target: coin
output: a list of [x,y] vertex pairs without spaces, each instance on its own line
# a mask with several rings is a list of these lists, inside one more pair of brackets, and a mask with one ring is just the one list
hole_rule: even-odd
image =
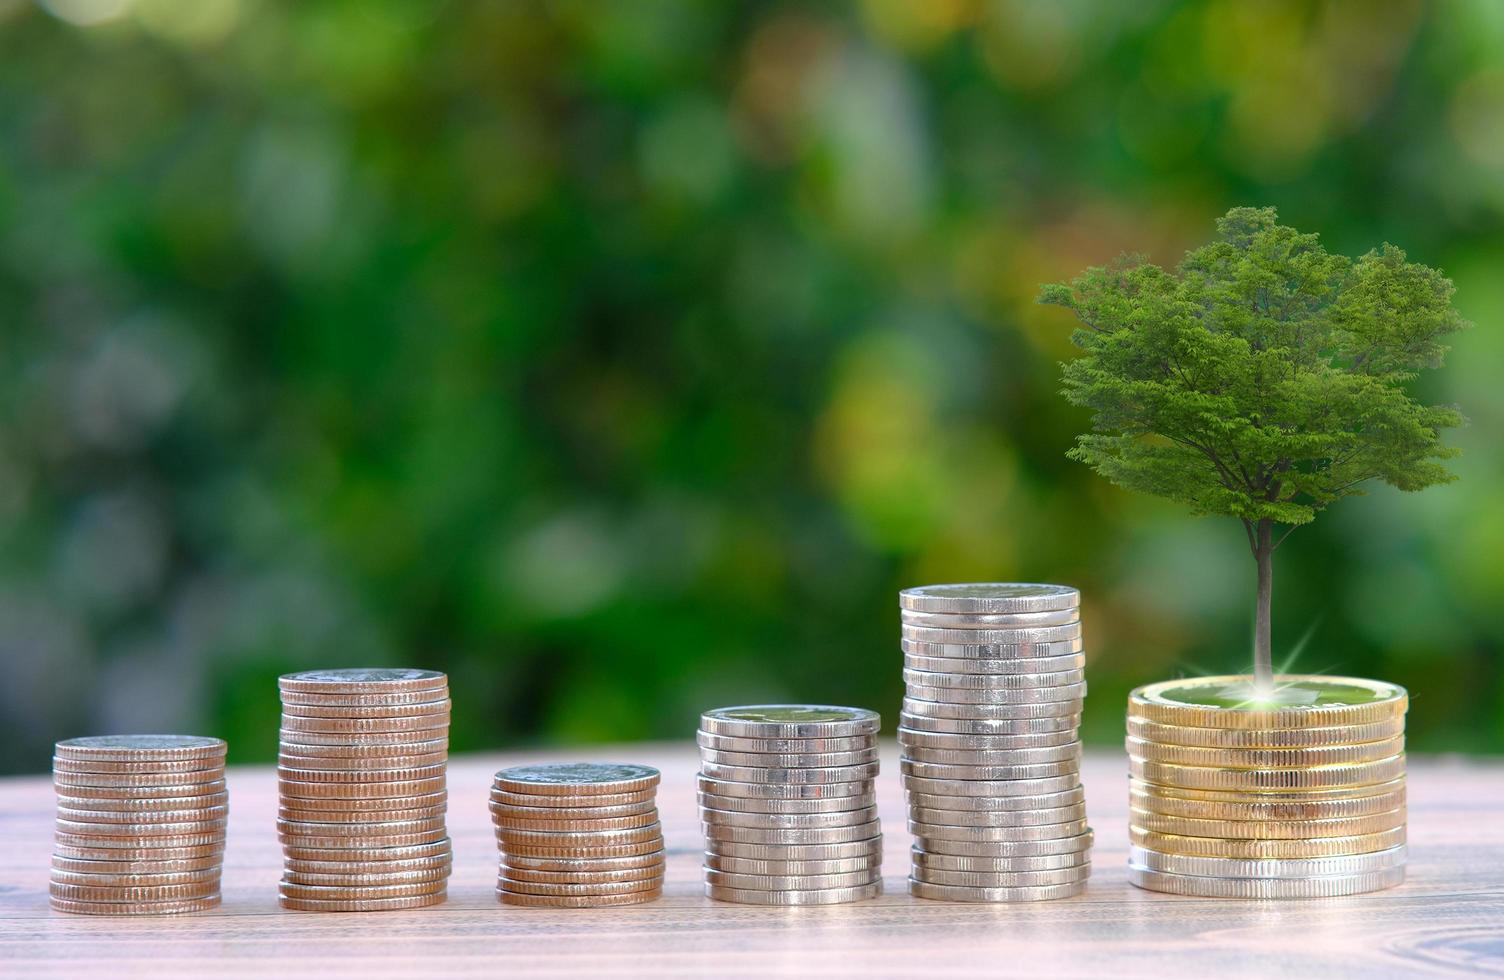
[[190,826],[208,821],[224,820],[229,809],[225,805],[211,806],[185,810],[139,810],[135,811],[115,810],[86,810],[60,805],[55,810],[57,818],[80,824],[98,824],[102,823],[127,825],[158,824],[178,824]]
[[342,861],[316,861],[289,859],[284,860],[284,875],[324,875],[344,877],[357,876],[379,877],[412,874],[447,873],[452,866],[452,854],[446,852],[427,857],[403,859],[389,859],[374,863],[364,860]]
[[1369,797],[1333,800],[1325,802],[1224,802],[1182,799],[1161,794],[1151,785],[1134,780],[1130,786],[1130,802],[1132,807],[1170,816],[1199,819],[1261,821],[1316,820],[1361,817],[1395,810],[1405,806],[1406,793],[1403,788]]
[[1079,610],[1071,610],[1010,613],[946,613],[902,611],[901,620],[903,625],[954,629],[991,630],[1064,626],[1080,622]]
[[1049,810],[1078,805],[1084,802],[1084,789],[1078,784],[1057,792],[1037,795],[993,796],[961,796],[934,794],[910,791],[906,793],[910,807],[943,810],[990,812],[1018,812],[1032,810]]
[[1403,827],[1406,821],[1406,811],[1402,808],[1364,816],[1326,819],[1260,821],[1188,818],[1167,815],[1131,807],[1129,820],[1149,831],[1186,836],[1234,839],[1294,839],[1360,836]]
[[1126,740],[1127,751],[1134,757],[1154,762],[1203,767],[1240,769],[1305,768],[1333,765],[1352,765],[1394,757],[1404,752],[1405,737],[1399,736],[1381,741],[1348,745],[1282,749],[1249,749],[1215,748],[1166,745],[1129,736]]
[[222,859],[222,852],[215,852],[203,857],[160,860],[124,860],[74,859],[54,854],[51,861],[53,872],[95,875],[128,874],[189,874],[213,871],[217,875]]
[[638,827],[616,830],[556,831],[497,829],[498,837],[508,844],[524,846],[587,846],[637,843],[661,836],[661,824],[655,822]]
[[290,754],[317,755],[320,747],[381,746],[407,746],[416,742],[443,741],[447,739],[448,727],[446,723],[441,726],[401,732],[321,733],[284,727],[279,730],[280,751]]
[[1067,884],[1009,888],[971,887],[952,885],[934,884],[909,878],[909,893],[916,898],[932,900],[980,903],[999,903],[1055,900],[1079,895],[1086,889],[1085,879]]
[[906,701],[937,701],[952,705],[1019,708],[1041,705],[1072,705],[1072,711],[1079,712],[1081,699],[1087,694],[1085,683],[1061,685],[1057,687],[1026,688],[1022,689],[940,687],[923,685],[909,680],[906,687]]
[[639,803],[602,807],[574,806],[544,807],[540,806],[520,806],[491,802],[487,805],[493,814],[520,822],[565,821],[590,821],[606,819],[637,818],[656,814],[656,800],[650,799]]
[[842,873],[813,875],[756,875],[705,869],[705,883],[722,888],[759,890],[804,891],[860,887],[881,881],[880,871],[874,869]]
[[89,885],[71,884],[54,880],[49,883],[49,892],[52,897],[70,901],[97,902],[161,902],[203,898],[219,893],[218,880],[213,880],[181,884],[136,886],[128,885]]
[[972,639],[964,639],[960,642],[936,642],[905,637],[900,640],[900,649],[907,656],[974,661],[1024,661],[1061,658],[1061,667],[1067,666],[1063,659],[1083,655],[1085,641],[1079,636],[1067,639],[1010,643],[982,643]]
[[277,771],[279,779],[300,782],[335,783],[367,783],[405,781],[420,781],[443,776],[446,768],[442,763],[420,767],[385,769],[339,769],[321,770],[300,769],[278,766]]
[[660,861],[653,864],[632,868],[590,872],[537,870],[514,867],[504,862],[500,865],[500,874],[513,881],[561,884],[612,884],[626,882],[656,881],[661,888],[664,864]]
[[1151,782],[1190,788],[1247,791],[1268,791],[1301,790],[1372,785],[1398,778],[1405,773],[1405,758],[1402,754],[1384,759],[1352,765],[1334,765],[1297,769],[1232,769],[1185,766],[1148,762],[1129,756],[1130,775]]
[[869,809],[876,806],[876,798],[874,792],[855,796],[820,799],[763,799],[729,796],[701,792],[697,796],[698,802],[703,808],[752,814],[780,815],[789,814],[843,813]]
[[[1001,704],[959,703],[952,701],[937,701],[914,697],[912,691],[903,698],[903,709],[906,714],[929,717],[964,719],[1009,720],[1055,717],[1079,717],[1082,706],[1081,699],[1035,703]],[[935,697],[943,696],[939,691],[924,691]]]
[[953,871],[917,866],[912,869],[910,879],[932,885],[957,886],[972,888],[1019,888],[1066,885],[1085,881],[1090,875],[1091,866],[1088,862],[1070,867],[1048,870],[984,872]]
[[53,867],[50,873],[50,881],[58,884],[116,887],[152,887],[168,885],[188,885],[208,882],[219,883],[221,874],[218,864],[193,871],[151,872],[128,871],[120,872],[74,871]]
[[408,706],[417,707],[448,699],[447,686],[438,689],[405,691],[389,690],[376,692],[328,693],[302,693],[285,690],[278,692],[284,709],[290,706],[318,708],[370,708],[393,709]]
[[660,898],[663,891],[659,888],[614,895],[563,896],[527,894],[497,889],[498,900],[508,905],[556,908],[593,908],[639,904]]
[[[53,858],[84,861],[129,862],[163,862],[209,858],[218,860],[223,856],[224,842],[222,838],[208,844],[161,846],[155,844],[146,846],[97,846],[92,843],[74,843],[54,840]],[[133,843],[127,840],[124,844]]]
[[1039,840],[1001,841],[964,841],[935,838],[926,839],[919,846],[928,853],[975,857],[1006,858],[1085,853],[1093,846],[1094,836],[1092,831],[1088,830],[1079,836]]
[[436,671],[404,668],[347,668],[304,671],[279,677],[279,689],[283,692],[302,694],[374,694],[442,691],[447,689],[447,676]]
[[417,844],[366,847],[355,849],[344,847],[324,847],[300,845],[284,845],[283,852],[288,866],[292,866],[293,862],[329,862],[346,864],[357,860],[361,862],[407,862],[434,859],[450,860],[452,856],[452,842],[447,837],[440,840]]
[[55,840],[62,843],[99,847],[135,847],[147,843],[157,847],[197,846],[223,842],[225,821],[205,821],[201,823],[155,825],[83,824],[72,821],[56,820]]
[[1039,698],[1063,688],[1070,692],[1070,697],[1077,697],[1084,693],[1084,670],[1059,670],[1050,672],[1010,673],[941,672],[904,667],[903,676],[906,683],[913,686],[972,691],[1011,691],[1013,697],[1025,697],[1029,691],[1037,691]]
[[434,830],[401,834],[375,834],[364,836],[296,834],[278,833],[278,839],[284,846],[284,854],[293,848],[306,849],[335,850],[341,849],[356,850],[412,846],[435,842],[443,837],[445,831],[442,827]]
[[705,870],[763,876],[791,876],[844,874],[858,872],[878,873],[881,865],[881,854],[861,857],[825,860],[765,860],[731,857],[712,851],[706,851],[703,857]]
[[1066,586],[1038,583],[958,583],[915,587],[902,590],[899,594],[901,610],[920,612],[989,614],[1064,610],[1079,608],[1080,596],[1079,590]]
[[980,826],[963,826],[931,824],[911,819],[908,825],[909,831],[927,848],[931,841],[969,841],[978,842],[1005,841],[1009,842],[1053,840],[1078,837],[1088,831],[1087,820],[1083,817],[1059,823],[1030,825]]
[[801,890],[775,890],[732,888],[708,883],[704,886],[707,897],[715,900],[743,904],[789,906],[840,904],[875,898],[881,895],[882,889],[880,880],[869,884],[844,888]]
[[449,712],[402,717],[355,718],[325,718],[284,714],[281,721],[282,731],[317,734],[411,733],[445,729],[450,719]]
[[1024,627],[1008,629],[961,629],[906,625],[901,625],[901,635],[905,639],[927,643],[981,647],[995,646],[1010,647],[1033,647],[1043,643],[1075,640],[1082,636],[1082,625],[1078,622],[1069,625],[1041,627]]
[[191,812],[227,806],[228,793],[222,791],[198,796],[136,799],[126,798],[98,798],[91,796],[77,796],[60,793],[56,796],[59,810],[69,810],[100,815],[98,819],[109,819],[102,814],[115,814],[121,820],[129,819],[133,814],[142,816],[169,813]]
[[660,772],[652,767],[628,764],[602,763],[565,763],[513,767],[497,772],[494,786],[502,791],[548,795],[615,794],[638,791],[657,786],[660,780]]
[[498,891],[521,894],[553,896],[600,896],[639,893],[646,891],[662,892],[663,876],[646,879],[612,882],[555,883],[512,879],[503,875],[498,877],[497,884]]
[[385,760],[402,760],[418,757],[447,753],[448,741],[446,737],[426,740],[403,742],[395,744],[354,744],[314,745],[286,743],[278,750],[283,756],[310,757],[333,760],[347,760],[333,764],[354,767],[367,766],[388,768],[392,765]]
[[198,758],[175,759],[156,759],[138,757],[116,760],[88,759],[72,759],[61,757],[53,757],[53,773],[80,774],[143,774],[161,777],[170,774],[208,772],[223,773],[223,764]]
[[290,837],[359,837],[366,838],[438,833],[442,835],[445,829],[445,816],[441,815],[422,819],[318,822],[277,819],[276,826],[279,835]]
[[447,697],[435,700],[410,703],[391,704],[380,698],[376,703],[350,705],[344,704],[329,704],[318,702],[305,704],[282,701],[282,713],[284,719],[294,717],[317,719],[371,719],[394,718],[410,719],[419,717],[450,716],[452,703]]
[[[223,762],[226,752],[226,744],[222,739],[193,736],[171,735],[114,735],[74,738],[56,742],[55,757],[76,761],[92,760],[119,761],[138,759],[183,761],[195,760],[207,763]],[[212,766],[204,765],[192,768],[208,768]]]
[[701,761],[715,764],[764,768],[829,768],[876,763],[878,759],[878,751],[875,745],[870,748],[857,751],[821,753],[759,753],[737,752],[701,748]]
[[809,844],[760,844],[742,843],[725,840],[711,842],[709,849],[722,856],[759,860],[784,860],[793,861],[838,860],[867,856],[881,857],[882,839],[878,836],[868,840],[839,843]]
[[[357,799],[343,798],[327,798],[309,799],[283,797],[281,809],[296,810],[306,813],[321,813],[329,816],[312,817],[295,817],[290,819],[324,820],[329,819],[371,819],[372,815],[397,812],[393,807],[402,806],[404,813],[413,810],[435,811],[431,815],[435,815],[447,808],[448,793],[444,789],[436,792],[396,798]],[[392,819],[412,819],[412,816]]]
[[874,778],[879,773],[879,763],[874,762],[847,766],[808,768],[762,768],[701,762],[701,774],[708,778],[726,781],[748,783],[769,783],[783,785],[818,783],[823,784],[860,782]]
[[349,873],[324,873],[283,870],[283,881],[294,885],[331,887],[344,889],[440,882],[448,878],[451,872],[451,865],[446,864],[425,869],[370,873],[361,872]]
[[522,819],[493,812],[493,826],[503,830],[568,831],[573,832],[623,830],[645,827],[659,822],[656,810],[641,814],[610,818],[566,819],[553,820],[543,819]]
[[421,908],[440,904],[447,899],[447,891],[442,890],[433,893],[404,897],[354,900],[342,899],[330,899],[326,900],[297,898],[284,895],[278,898],[283,908],[300,911],[357,912]]
[[53,896],[50,900],[51,907],[57,911],[79,914],[102,915],[151,915],[178,914],[209,910],[219,906],[221,900],[218,893],[204,897],[172,901],[150,902],[105,902],[68,900]]
[[1079,713],[1061,716],[1019,719],[997,718],[942,718],[904,712],[900,717],[901,724],[909,730],[934,734],[950,734],[1006,736],[1067,733],[1071,739],[1075,739],[1080,721]]
[[522,855],[509,852],[504,854],[502,859],[505,866],[520,871],[565,873],[572,874],[608,873],[659,867],[663,865],[667,854],[660,848],[631,856],[572,858],[549,855],[539,856]]
[[446,778],[442,775],[415,780],[402,780],[361,783],[312,782],[293,779],[279,772],[278,787],[282,799],[287,802],[295,799],[314,800],[386,800],[416,797],[446,790]]
[[817,705],[750,705],[715,709],[701,715],[701,730],[709,734],[762,738],[806,738],[845,737],[874,734],[879,730],[880,718],[877,713],[865,709]]
[[1331,897],[1356,894],[1393,887],[1403,882],[1406,873],[1403,865],[1374,872],[1348,875],[1332,875],[1304,878],[1219,878],[1203,876],[1169,874],[1130,865],[1128,871],[1129,882],[1144,889],[1194,896],[1255,899]]
[[904,787],[911,792],[930,795],[963,797],[976,796],[1002,797],[1009,796],[1037,796],[1057,793],[1075,788],[1079,783],[1078,774],[1072,772],[1065,775],[1043,778],[1017,779],[996,781],[978,780],[938,779],[906,775],[902,777]]
[[851,826],[871,822],[877,818],[876,806],[857,810],[824,813],[776,814],[716,810],[702,805],[700,812],[703,822],[728,826],[773,829],[809,829]]
[[1075,653],[1046,657],[1025,658],[1021,657],[998,658],[964,657],[958,658],[905,654],[903,667],[928,672],[989,675],[1019,675],[1082,671],[1085,664],[1085,654]]
[[701,772],[697,784],[700,791],[715,795],[732,796],[755,799],[821,799],[860,796],[871,792],[871,779],[837,783],[806,783],[748,782],[708,777]]
[[1407,846],[1401,845],[1386,850],[1347,856],[1305,859],[1244,860],[1196,857],[1162,853],[1135,846],[1130,848],[1129,863],[1153,871],[1227,878],[1293,878],[1366,873],[1404,865],[1407,859]]
[[503,844],[502,849],[509,863],[515,863],[523,857],[564,859],[568,858],[589,859],[599,859],[645,855],[661,851],[664,847],[664,839],[660,836],[648,840],[632,843],[613,844],[535,845]]
[[976,749],[941,749],[918,746],[904,746],[904,758],[912,762],[956,766],[1038,765],[1073,760],[1079,761],[1082,749],[1079,740],[1061,745],[1026,749],[1017,748],[996,750]]
[[761,738],[720,735],[697,730],[696,736],[697,744],[702,748],[736,752],[777,753],[812,753],[845,752],[871,749],[876,744],[873,735],[821,738]]
[[1232,803],[1265,802],[1294,803],[1326,803],[1334,801],[1363,799],[1405,789],[1405,779],[1402,775],[1394,779],[1370,785],[1337,786],[1300,790],[1228,790],[1200,789],[1157,784],[1140,779],[1130,779],[1130,785],[1166,798]]
[[984,827],[1024,827],[1034,825],[1058,824],[1070,821],[1085,820],[1085,804],[1078,803],[1071,806],[1042,809],[988,811],[940,809],[910,805],[910,819],[918,823],[932,825]]
[[161,802],[170,808],[173,800],[199,798],[226,793],[226,785],[224,779],[213,780],[186,785],[128,786],[103,787],[99,786],[73,786],[54,781],[54,789],[59,800],[70,799],[90,801],[94,809],[105,809],[104,801],[113,801],[110,807],[133,808],[138,806],[146,808]]
[[1162,724],[1131,716],[1127,719],[1128,735],[1157,743],[1215,748],[1298,748],[1358,744],[1389,739],[1404,734],[1405,720],[1403,714],[1381,721],[1363,724],[1285,729],[1202,728],[1175,724]]
[[752,828],[701,822],[702,832],[707,840],[754,844],[829,844],[868,840],[880,834],[880,822],[874,819],[865,823],[847,826],[810,829]]
[[[1281,675],[1276,705],[1262,709],[1247,677],[1223,676],[1162,682],[1135,689],[1129,697],[1129,715],[1162,724],[1175,724],[1199,727],[1247,729],[1285,729],[1373,723],[1389,720],[1405,713],[1408,698],[1404,689],[1395,685],[1354,678],[1307,675]],[[1293,698],[1301,698],[1303,703],[1286,703]]]
[[1025,856],[1017,855],[999,857],[935,854],[914,846],[911,850],[912,867],[936,871],[982,873],[1015,873],[1029,871],[1044,871],[1079,867],[1090,864],[1090,849],[1057,854]]
[[185,795],[185,787],[201,783],[223,783],[223,767],[190,772],[158,773],[86,773],[54,771],[53,782],[56,787],[87,788],[162,788],[178,795]]
[[604,793],[583,795],[515,793],[496,789],[492,787],[489,798],[492,804],[513,806],[528,809],[564,807],[580,809],[616,808],[634,806],[656,808],[656,787],[645,790],[626,793]]
[[1289,839],[1254,840],[1192,837],[1157,833],[1130,824],[1130,840],[1132,844],[1164,853],[1203,857],[1213,857],[1249,860],[1331,857],[1368,853],[1393,848],[1406,842],[1405,827],[1366,835],[1293,840]]
[[388,900],[431,895],[445,891],[445,883],[442,879],[401,884],[388,884],[361,886],[357,885],[347,886],[300,884],[284,880],[279,883],[279,896],[285,899],[325,901],[353,901]]

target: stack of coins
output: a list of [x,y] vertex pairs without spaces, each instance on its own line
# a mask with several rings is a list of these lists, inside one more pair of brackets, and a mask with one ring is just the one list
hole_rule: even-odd
[[805,705],[765,705],[716,709],[703,714],[697,738],[703,760],[698,782],[701,819],[706,840],[704,871],[706,892],[712,899],[755,905],[824,905],[870,899],[881,894],[882,839],[873,785],[880,768],[876,737],[881,722],[877,713],[857,708]]
[[278,773],[280,800],[277,827],[286,860],[279,892],[283,908],[313,911],[374,911],[432,906],[443,901],[453,858],[446,828],[446,769],[450,704],[445,674],[418,669],[344,669],[311,671],[283,676],[279,681],[283,710]]
[[901,768],[915,845],[911,853],[910,893],[919,898],[969,902],[1037,901],[1073,896],[1084,890],[1090,871],[1091,834],[1079,774],[1081,751],[1078,728],[1086,688],[1078,590],[1063,586],[1031,584],[962,584],[910,588],[900,593],[906,692],[898,735],[902,751]]
[[574,763],[512,767],[496,773],[489,803],[501,856],[496,892],[501,903],[520,906],[589,908],[630,905],[651,901],[661,897],[665,870],[664,840],[656,806],[656,791],[661,776],[656,768],[634,764]]
[[212,908],[219,904],[227,809],[224,769],[226,742],[212,738],[164,735],[83,737],[57,742],[53,764],[57,800],[56,833],[50,885],[51,906],[59,911],[105,915],[182,913]]
[[1403,687],[1360,679],[1317,676],[1283,676],[1272,693],[1256,694],[1248,677],[1218,677],[1160,683],[1136,689],[1129,698],[1127,746],[1131,768],[1129,881],[1145,889],[1205,897],[1300,898],[1348,895],[1391,887],[1404,880],[1406,856],[1404,719],[1408,699]]

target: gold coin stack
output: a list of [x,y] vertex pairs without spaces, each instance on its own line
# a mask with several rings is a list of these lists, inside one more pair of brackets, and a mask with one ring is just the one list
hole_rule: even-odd
[[915,845],[911,852],[910,894],[920,898],[964,902],[1023,902],[1067,898],[1081,893],[1087,885],[1094,834],[1088,825],[1080,769],[1079,721],[1086,689],[1079,591],[1067,586],[1027,583],[978,583],[915,587],[900,592],[902,643],[906,689],[898,736],[903,752],[900,762]]
[[226,827],[227,797],[224,770],[226,742],[212,738],[165,735],[81,737],[56,743],[53,765],[57,799],[56,832],[50,886],[51,906],[58,911],[103,915],[142,915],[200,911],[218,906]]
[[444,819],[447,808],[446,770],[450,708],[446,675],[430,670],[365,668],[310,671],[283,676],[279,681],[283,711],[280,736],[278,832],[285,858],[279,893],[283,908],[311,911],[375,911],[424,907],[444,902],[453,854]]
[[882,839],[874,788],[879,765],[876,737],[881,722],[878,714],[867,709],[812,705],[757,705],[705,711],[697,737],[700,747],[699,804],[706,845],[704,872],[706,894],[712,899],[753,905],[827,905],[873,898],[881,894]]
[[606,763],[569,763],[512,767],[496,773],[489,803],[500,852],[497,887],[498,900],[509,905],[558,908],[590,908],[638,904],[658,899],[662,894],[665,866],[664,840],[655,802],[660,773],[650,766]]
[[1403,687],[1360,679],[1303,675],[1278,677],[1275,691],[1257,696],[1248,677],[1229,676],[1167,682],[1139,688],[1129,695],[1127,749],[1131,760],[1129,881],[1145,889],[1204,897],[1307,898],[1347,895],[1393,887],[1404,880],[1407,853],[1404,725],[1407,697]]

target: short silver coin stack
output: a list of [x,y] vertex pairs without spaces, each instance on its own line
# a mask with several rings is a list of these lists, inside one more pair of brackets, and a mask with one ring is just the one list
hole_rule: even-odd
[[1086,689],[1078,590],[1059,585],[982,583],[917,587],[900,592],[906,694],[900,719],[901,775],[909,806],[909,829],[916,839],[911,855],[910,893],[918,898],[966,902],[1045,901],[1079,894],[1087,883],[1093,834],[1087,823],[1080,769],[1079,720]]
[[705,711],[697,736],[702,762],[698,783],[701,821],[706,841],[704,871],[706,894],[713,899],[755,905],[828,905],[874,898],[881,894],[882,839],[873,783],[880,770],[876,737],[881,723],[878,714],[867,709],[813,705],[754,705]]

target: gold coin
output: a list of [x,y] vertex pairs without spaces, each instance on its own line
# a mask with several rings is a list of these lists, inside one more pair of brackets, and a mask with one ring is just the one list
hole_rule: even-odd
[[1351,765],[1320,766],[1303,769],[1267,769],[1251,770],[1184,766],[1150,762],[1129,756],[1131,776],[1151,782],[1189,788],[1269,792],[1292,791],[1337,787],[1369,786],[1390,781],[1404,775],[1406,762],[1404,754],[1376,761]]
[[663,867],[667,854],[660,849],[629,856],[572,858],[549,855],[541,856],[532,856],[503,852],[501,864],[516,872],[532,874],[564,874],[573,875],[638,871]]
[[1406,843],[1405,827],[1366,835],[1294,840],[1241,840],[1174,835],[1152,832],[1142,827],[1130,825],[1130,840],[1135,845],[1168,854],[1253,860],[1294,859],[1341,856],[1385,850]]
[[643,826],[620,830],[594,831],[548,831],[497,829],[497,837],[508,845],[525,847],[580,846],[631,844],[662,838],[661,824],[654,822]]
[[447,804],[437,806],[375,811],[332,812],[282,806],[278,810],[278,820],[296,823],[319,824],[339,824],[367,826],[380,823],[426,821],[443,818],[447,812]]
[[298,769],[281,766],[277,769],[279,778],[301,782],[345,783],[363,783],[420,781],[444,776],[447,767],[443,764],[418,767],[390,769],[356,769],[318,770]]
[[300,884],[284,880],[279,883],[279,895],[283,898],[299,900],[350,901],[387,900],[429,895],[444,891],[447,886],[444,880],[438,880],[401,884],[336,886]]
[[1161,724],[1130,716],[1127,720],[1127,735],[1158,743],[1215,748],[1303,748],[1333,745],[1350,745],[1383,740],[1405,734],[1405,717],[1401,715],[1385,720],[1366,724],[1288,729],[1263,729],[1203,728],[1169,724]]
[[219,892],[219,884],[216,879],[185,884],[172,884],[137,886],[125,885],[93,885],[71,884],[54,880],[49,883],[49,892],[52,897],[72,901],[97,902],[159,902],[208,897]]
[[278,681],[280,692],[297,694],[328,694],[337,695],[402,693],[442,691],[447,692],[447,676],[437,671],[407,668],[346,668],[306,671],[284,675]]
[[192,736],[160,735],[85,736],[55,743],[55,756],[75,760],[186,760],[190,759],[223,761],[226,753],[226,744],[222,739]]
[[[624,793],[579,795],[557,794],[550,795],[517,793],[492,788],[489,797],[491,804],[508,806],[528,810],[547,808],[551,810],[559,809],[588,810],[618,807],[656,807],[656,786],[644,790]],[[639,809],[632,812],[643,812]]]
[[1231,803],[1306,803],[1361,799],[1405,789],[1405,778],[1402,776],[1377,784],[1295,790],[1220,790],[1188,788],[1155,783],[1135,778],[1130,780],[1130,785],[1165,798]]
[[222,760],[209,760],[196,758],[178,759],[162,759],[138,758],[110,760],[89,758],[81,759],[53,757],[53,769],[54,773],[87,774],[158,774],[214,772],[218,774],[217,779],[223,775],[224,764]]
[[447,860],[452,859],[452,841],[447,837],[441,840],[423,843],[391,846],[381,845],[357,847],[325,847],[283,844],[283,854],[289,865],[296,862],[344,863],[357,862],[406,862],[441,858]]
[[449,864],[426,869],[376,873],[326,873],[304,872],[284,869],[282,882],[303,886],[320,886],[346,889],[379,886],[421,884],[446,881],[452,871]]
[[1259,821],[1183,818],[1131,807],[1130,818],[1133,824],[1154,832],[1185,836],[1234,839],[1306,839],[1361,836],[1391,830],[1406,825],[1406,812],[1403,808],[1366,816],[1330,819]]
[[51,861],[53,872],[106,875],[115,874],[169,874],[192,873],[212,871],[218,874],[223,858],[220,852],[203,857],[156,860],[89,860],[69,858],[54,854]]
[[447,897],[447,890],[441,890],[434,893],[404,897],[356,900],[338,899],[307,899],[279,896],[281,908],[298,911],[350,912],[385,911],[429,907],[443,903]]
[[639,867],[604,871],[578,872],[572,871],[542,871],[525,868],[519,868],[503,863],[499,869],[500,875],[514,881],[553,884],[612,884],[624,882],[639,882],[653,878],[661,883],[664,872],[664,863],[660,861]]
[[1352,765],[1394,757],[1404,751],[1405,741],[1403,736],[1360,744],[1281,749],[1241,749],[1196,747],[1157,743],[1129,736],[1126,740],[1126,748],[1131,756],[1154,762],[1201,767],[1241,769],[1300,768],[1333,765]]
[[145,887],[167,885],[188,885],[208,882],[219,883],[222,868],[217,864],[200,870],[155,873],[131,872],[114,873],[69,871],[54,867],[50,874],[50,882],[71,885],[86,885],[110,887]]
[[294,800],[387,800],[413,798],[446,790],[446,780],[444,775],[415,780],[401,780],[364,783],[346,783],[307,781],[291,778],[279,773],[278,786],[280,797],[284,802]]
[[1289,802],[1274,800],[1259,802],[1228,802],[1180,798],[1161,794],[1155,786],[1135,780],[1130,784],[1130,802],[1134,807],[1170,816],[1196,819],[1274,821],[1331,819],[1361,817],[1397,809],[1405,806],[1406,794],[1404,787],[1367,797],[1309,802]]
[[152,823],[102,823],[59,818],[54,821],[57,833],[81,837],[113,838],[122,837],[126,838],[216,836],[222,837],[227,822],[224,816],[188,821]]
[[225,784],[223,767],[191,772],[159,773],[82,773],[55,771],[53,777],[54,787],[73,788],[138,788],[148,789],[157,788],[170,791],[164,795],[189,795],[194,791],[189,788],[197,784],[214,784],[220,788]]
[[613,895],[565,896],[535,895],[497,889],[498,900],[505,904],[521,906],[556,908],[590,908],[639,904],[655,900],[662,896],[661,888]]
[[1246,729],[1292,729],[1373,723],[1389,720],[1406,713],[1408,695],[1400,686],[1365,679],[1311,675],[1283,675],[1277,687],[1286,692],[1300,692],[1313,699],[1310,703],[1280,703],[1264,709],[1245,692],[1250,691],[1252,679],[1245,676],[1219,676],[1161,682],[1136,689],[1129,696],[1128,715],[1156,723],[1198,727]]
[[494,809],[492,819],[494,827],[508,831],[573,832],[595,832],[632,829],[657,825],[659,820],[656,810],[639,814],[607,818],[601,817],[582,819],[538,819],[532,818],[520,819],[514,816],[497,813]]
[[284,714],[281,723],[283,732],[343,734],[406,733],[446,728],[450,720],[450,714],[445,712],[404,717],[358,718],[324,718]]
[[515,863],[521,858],[582,859],[599,859],[645,855],[661,852],[664,848],[663,838],[659,836],[650,840],[629,844],[564,846],[560,845],[526,846],[517,845],[507,842],[500,842],[501,850],[507,863]]
[[534,895],[563,896],[595,896],[636,893],[644,891],[662,891],[663,876],[647,879],[613,882],[593,882],[564,884],[510,879],[504,875],[498,875],[497,890],[515,893]]
[[73,901],[52,896],[50,900],[51,907],[57,911],[78,914],[103,915],[150,915],[177,914],[204,911],[218,907],[221,902],[220,896],[215,894],[206,897],[173,901],[151,902],[111,902]]
[[403,704],[390,704],[386,703],[349,705],[320,703],[306,704],[284,702],[282,706],[283,718],[294,717],[334,719],[340,718],[354,719],[409,718],[442,715],[447,717],[451,713],[452,703],[448,698]]

